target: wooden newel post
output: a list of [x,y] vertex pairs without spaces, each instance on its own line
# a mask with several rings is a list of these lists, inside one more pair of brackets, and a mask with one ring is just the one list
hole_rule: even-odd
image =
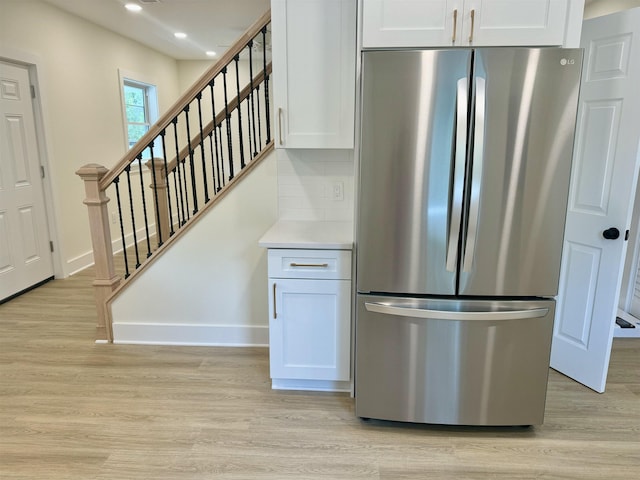
[[160,226],[157,228],[158,240],[163,243],[167,241],[171,234],[171,221],[169,213],[169,206],[167,192],[168,185],[167,184],[164,164],[164,160],[160,158],[154,158],[147,161],[145,165],[151,172],[151,178],[152,182],[150,187],[154,192],[154,207],[157,207],[156,214],[156,221]]
[[100,190],[99,182],[108,171],[105,167],[95,164],[89,164],[80,168],[76,173],[84,181],[86,197],[84,201],[88,208],[89,220],[95,266],[95,278],[93,282],[98,316],[97,331],[97,339],[105,339],[109,342],[113,341],[111,316],[106,304],[107,299],[120,283],[120,277],[115,274],[107,205],[109,200],[104,191]]

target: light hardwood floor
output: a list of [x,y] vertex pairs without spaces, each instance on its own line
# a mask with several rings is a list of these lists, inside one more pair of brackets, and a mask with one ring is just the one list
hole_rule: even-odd
[[268,380],[268,350],[260,348],[222,348],[94,345],[94,314],[90,269],[66,280],[56,280],[0,306],[0,479],[124,479],[434,479],[537,478],[560,479],[640,479],[640,340],[615,339],[606,394],[599,395],[551,370],[545,424],[534,428],[470,428],[410,425],[372,421],[367,424],[354,417],[352,398],[347,395],[272,391]]

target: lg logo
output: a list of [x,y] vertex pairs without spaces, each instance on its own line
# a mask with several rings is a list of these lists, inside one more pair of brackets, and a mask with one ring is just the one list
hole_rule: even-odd
[[575,64],[575,60],[573,59],[569,59],[563,58],[560,60],[560,64],[563,66],[569,65],[573,65]]

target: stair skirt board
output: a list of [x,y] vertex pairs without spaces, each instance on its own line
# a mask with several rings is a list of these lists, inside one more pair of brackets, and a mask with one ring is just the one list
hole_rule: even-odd
[[178,345],[201,346],[238,346],[267,347],[269,340],[268,326],[249,326],[182,324],[138,323],[123,323],[113,322],[113,343],[118,344]]

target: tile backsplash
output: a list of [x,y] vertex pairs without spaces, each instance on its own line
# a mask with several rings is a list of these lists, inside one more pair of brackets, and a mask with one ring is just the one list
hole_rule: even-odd
[[277,154],[278,198],[279,219],[285,220],[354,221],[354,159],[353,150],[308,150],[278,149]]

